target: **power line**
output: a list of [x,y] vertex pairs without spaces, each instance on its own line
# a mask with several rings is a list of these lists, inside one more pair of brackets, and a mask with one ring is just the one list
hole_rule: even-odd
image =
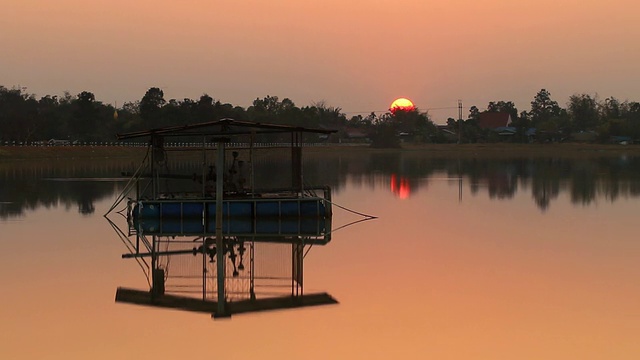
[[[368,113],[366,114],[375,113],[384,113],[389,112],[389,108],[385,110],[381,110],[365,111],[356,111],[342,112],[345,114],[359,114]],[[450,106],[452,107],[439,107],[429,108],[423,109],[426,111],[439,110],[443,110],[456,109],[459,107],[455,106]]]
[[439,110],[452,109],[456,109],[459,107],[455,106],[450,106],[452,107],[443,107],[433,108],[429,108],[425,109],[428,111],[429,110]]

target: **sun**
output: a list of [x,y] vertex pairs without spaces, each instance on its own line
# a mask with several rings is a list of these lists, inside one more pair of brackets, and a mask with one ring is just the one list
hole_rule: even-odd
[[412,101],[406,98],[399,98],[395,100],[394,100],[390,106],[389,110],[393,113],[394,113],[398,110],[406,111],[410,111],[415,110],[415,107]]

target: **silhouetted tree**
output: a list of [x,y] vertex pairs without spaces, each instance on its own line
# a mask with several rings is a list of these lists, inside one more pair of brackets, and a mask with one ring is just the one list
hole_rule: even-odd
[[510,114],[512,121],[516,120],[518,116],[518,111],[515,105],[512,101],[501,101],[493,102],[493,101],[488,104],[487,111],[492,112],[505,112]]
[[531,103],[531,111],[528,113],[533,126],[537,127],[541,124],[543,124],[558,118],[562,116],[562,110],[556,101],[551,99],[551,94],[545,89],[541,89],[536,95]]
[[480,114],[480,110],[474,105],[475,106],[471,106],[471,107],[469,110],[468,120],[472,120],[477,122],[479,118]]
[[20,142],[33,141],[38,134],[39,128],[38,119],[38,104],[34,96],[22,91],[24,89],[10,89],[0,86],[0,123],[2,126],[0,133],[0,137]]
[[397,131],[411,135],[410,136],[413,141],[422,142],[431,142],[433,137],[437,134],[436,128],[429,118],[427,113],[422,113],[416,108],[409,110],[396,109],[390,116],[390,119],[397,124]]
[[145,127],[150,128],[157,127],[162,124],[161,108],[165,105],[164,93],[160,88],[152,87],[145,94],[140,102],[139,109],[142,120]]
[[210,121],[214,120],[216,112],[215,105],[215,101],[212,97],[207,94],[203,94],[197,103],[196,110],[196,117],[197,121],[201,122]]
[[599,123],[598,105],[596,99],[587,94],[575,94],[570,97],[568,105],[568,111],[573,131],[593,130]]
[[97,129],[99,109],[98,108],[99,104],[96,104],[94,94],[87,91],[83,91],[77,95],[77,99],[73,103],[74,109],[72,118],[70,120],[70,124],[71,136],[76,140],[91,141],[95,141],[100,139]]

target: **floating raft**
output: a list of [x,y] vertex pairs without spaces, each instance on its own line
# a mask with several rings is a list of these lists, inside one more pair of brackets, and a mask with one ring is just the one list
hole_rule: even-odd
[[[306,197],[302,198],[256,198],[228,199],[223,201],[222,212],[223,221],[222,230],[224,235],[253,236],[293,235],[302,236],[324,236],[330,227],[331,209],[326,199],[319,197]],[[155,235],[198,235],[216,233],[216,200],[185,200],[163,199],[161,200],[140,200],[133,204],[131,213],[135,230],[142,234]]]

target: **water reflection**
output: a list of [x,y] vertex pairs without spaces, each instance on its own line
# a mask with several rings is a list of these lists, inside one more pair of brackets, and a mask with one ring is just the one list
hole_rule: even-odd
[[[128,238],[122,238],[129,250],[122,258],[134,258],[139,264],[149,284],[149,289],[135,289],[119,287],[116,292],[116,302],[207,313],[217,317],[226,317],[236,314],[323,305],[338,304],[332,296],[324,292],[304,293],[304,260],[312,245],[325,245],[300,236],[280,236],[260,237],[226,236],[223,241],[222,254],[218,254],[216,240],[208,235],[192,239],[183,237],[141,236],[133,242]],[[225,300],[221,310],[219,298],[221,293]],[[222,259],[223,265],[215,264]]]
[[70,210],[75,207],[79,213],[87,215],[93,214],[95,210],[95,202],[105,199],[120,191],[123,186],[123,178],[118,177],[121,171],[128,169],[133,166],[131,161],[115,161],[111,160],[93,161],[53,161],[10,163],[0,164],[0,219],[14,218],[24,216],[25,212],[35,210],[41,207],[47,208],[60,207]]
[[[490,159],[476,158],[452,159],[397,152],[393,153],[349,154],[305,154],[304,169],[305,181],[313,185],[330,185],[338,194],[349,178],[373,190],[384,186],[401,199],[405,199],[425,189],[430,181],[442,178],[461,180],[463,186],[473,195],[485,193],[492,199],[510,200],[519,192],[530,193],[532,201],[543,211],[549,209],[557,198],[563,193],[568,195],[574,205],[587,206],[600,198],[612,201],[622,198],[637,197],[640,193],[640,159],[633,157],[607,157],[588,159],[542,158]],[[111,161],[82,163],[72,162],[53,162],[25,164],[3,164],[0,168],[0,218],[21,217],[27,211],[43,207],[63,206],[68,209],[76,207],[78,212],[90,215],[93,211],[95,202],[119,192],[124,184],[117,182],[95,181],[95,178],[110,179],[119,177],[122,172],[135,171],[134,161]],[[277,187],[289,179],[290,166],[276,155],[256,159],[256,171],[267,171],[273,174],[286,174],[262,179],[266,187]],[[201,162],[197,160],[173,162],[167,165],[176,171],[201,171]]]
[[[192,344],[194,338],[214,334],[225,344],[218,352],[220,358],[396,358],[441,358],[443,353],[454,359],[538,358],[589,359],[636,359],[640,353],[637,340],[640,269],[637,265],[640,246],[635,239],[635,218],[640,202],[621,200],[635,195],[634,159],[575,161],[547,159],[508,161],[418,159],[407,155],[394,157],[396,164],[376,164],[375,156],[307,157],[314,167],[316,184],[338,184],[334,202],[380,216],[379,220],[335,232],[329,248],[314,245],[303,266],[305,292],[327,290],[341,302],[336,306],[245,316],[221,324],[209,321],[208,313],[188,313],[113,302],[117,287],[146,290],[150,287],[135,259],[118,259],[126,251],[101,216],[81,216],[74,201],[69,210],[40,208],[23,222],[2,222],[4,243],[2,320],[8,331],[0,342],[0,358],[50,358],[52,353],[92,357],[127,358],[140,352],[140,338],[167,339],[144,349],[147,358],[178,358],[202,356],[202,348],[175,344]],[[203,264],[211,270],[211,245],[202,253],[203,240],[190,236],[170,245],[171,238],[160,238],[160,250],[185,251],[183,255],[161,256],[159,264],[167,267],[165,294],[200,300]],[[256,290],[290,295],[293,244],[254,243],[256,271],[281,277],[278,288],[263,287]],[[249,298],[250,247],[247,240],[240,270],[240,243],[231,238],[235,260],[225,255],[226,272],[238,295],[238,303]],[[412,195],[401,202],[390,192],[391,174],[409,179]],[[597,183],[587,195],[572,195],[576,179]],[[534,191],[544,195],[550,210],[544,214],[535,204]],[[114,196],[93,204],[100,215],[113,203]],[[463,174],[464,200],[457,204],[458,174]],[[587,206],[571,206],[571,199],[596,196]],[[348,219],[336,209],[335,222],[340,224]],[[305,167],[305,178],[312,178],[312,167]],[[499,180],[488,173],[507,174]],[[268,262],[268,258],[280,259],[283,264]],[[39,346],[23,346],[37,339]],[[59,177],[82,177],[71,174],[55,175]],[[46,310],[42,310],[43,293],[46,298]],[[239,275],[233,278],[233,263]]]
[[401,199],[406,199],[410,196],[411,192],[411,187],[409,179],[405,177],[399,176],[395,174],[391,174],[390,181],[390,189],[392,193]]

